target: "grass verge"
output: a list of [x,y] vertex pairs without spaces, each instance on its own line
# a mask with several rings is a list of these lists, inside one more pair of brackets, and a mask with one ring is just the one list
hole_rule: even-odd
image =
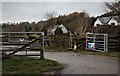
[[81,54],[89,55],[93,55],[104,56],[114,57],[118,58],[120,56],[119,52],[103,52],[91,51],[84,50],[83,52],[83,50],[78,52]]
[[26,57],[20,56],[12,56],[12,57],[5,59],[1,62],[3,62],[2,65],[3,66],[2,69],[3,75],[8,74],[42,74],[46,72],[58,71],[59,70],[63,68],[64,68],[63,64],[59,64],[58,62],[46,59],[40,60]]

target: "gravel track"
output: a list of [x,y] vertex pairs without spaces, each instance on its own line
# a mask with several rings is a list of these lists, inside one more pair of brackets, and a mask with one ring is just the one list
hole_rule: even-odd
[[[116,58],[103,56],[91,55],[85,55],[77,53],[66,52],[62,53],[64,52],[45,52],[45,58],[57,61],[60,63],[65,64],[65,68],[61,71],[61,74],[118,74],[118,60]],[[23,52],[18,52],[20,53],[16,53],[19,54],[23,54]],[[39,58],[39,56],[34,56],[35,58]],[[30,52],[33,53],[39,53],[37,52]]]

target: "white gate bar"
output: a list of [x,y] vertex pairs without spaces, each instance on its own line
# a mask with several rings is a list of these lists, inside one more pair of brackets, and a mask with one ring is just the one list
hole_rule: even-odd
[[108,34],[106,34],[106,53],[108,50]]
[[[108,35],[107,34],[103,34],[93,33],[86,33],[86,49],[98,51],[107,52],[108,50]],[[91,38],[93,40],[92,43],[95,43],[95,48],[94,49],[90,48],[88,48],[87,44],[88,46],[88,42],[90,42]],[[98,40],[96,40],[97,38],[98,35]],[[99,37],[102,36],[104,37]],[[92,36],[92,34],[93,34],[93,35]],[[91,36],[90,37],[90,35],[91,35]],[[102,39],[102,40],[101,41],[101,39]],[[96,47],[96,45],[97,45],[97,46]]]
[[0,32],[1,33],[41,33],[42,34],[44,32]]

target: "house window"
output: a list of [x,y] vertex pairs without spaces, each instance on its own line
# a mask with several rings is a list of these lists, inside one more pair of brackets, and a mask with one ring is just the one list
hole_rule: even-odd
[[111,25],[115,25],[115,23],[111,23]]

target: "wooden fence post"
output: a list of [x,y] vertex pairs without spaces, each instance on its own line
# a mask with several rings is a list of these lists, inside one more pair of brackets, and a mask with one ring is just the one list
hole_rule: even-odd
[[42,43],[43,45],[40,56],[40,59],[44,59],[44,32],[42,32]]

